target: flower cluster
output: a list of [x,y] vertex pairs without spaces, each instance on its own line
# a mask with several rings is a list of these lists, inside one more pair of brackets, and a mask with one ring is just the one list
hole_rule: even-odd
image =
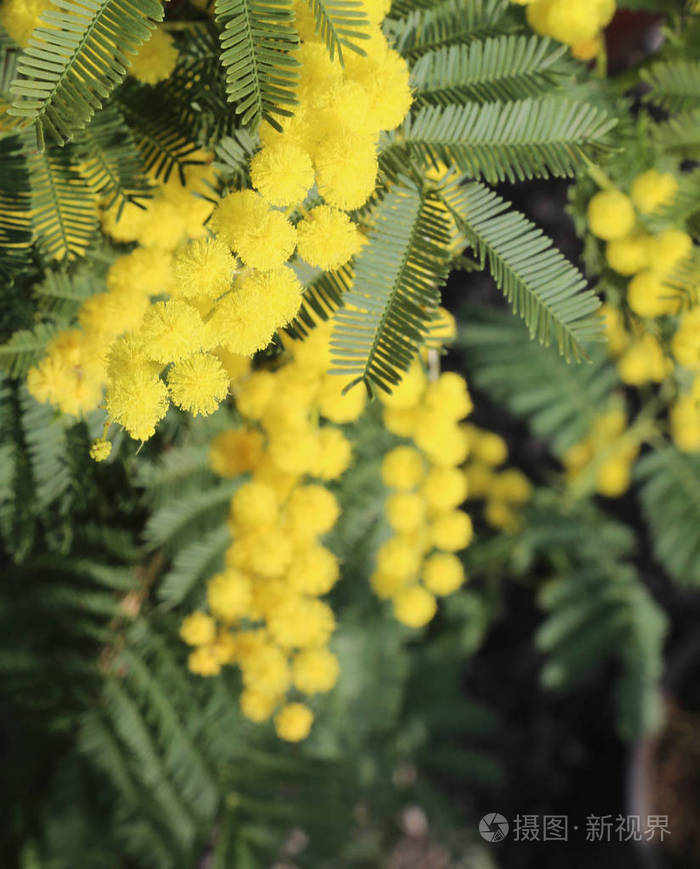
[[563,461],[569,480],[574,481],[589,477],[592,488],[600,494],[609,497],[618,497],[625,493],[630,485],[631,467],[639,452],[639,432],[627,428],[627,416],[620,407],[613,407],[595,419],[588,437],[567,450],[563,457]]
[[[297,10],[301,37],[300,105],[281,131],[266,123],[261,131],[262,146],[249,163],[252,188],[228,192],[212,212],[212,203],[190,194],[210,173],[191,167],[185,189],[174,178],[157,188],[156,196],[144,210],[128,203],[121,213],[113,209],[103,214],[103,230],[117,242],[137,241],[141,247],[115,261],[108,276],[108,291],[88,300],[80,313],[80,329],[60,336],[29,376],[30,390],[37,399],[57,405],[63,412],[79,414],[97,407],[106,384],[105,404],[109,420],[122,426],[137,440],[149,439],[171,403],[192,414],[211,414],[228,393],[230,357],[251,356],[266,347],[277,330],[289,323],[300,309],[302,286],[290,259],[303,260],[314,269],[335,270],[347,264],[366,240],[348,212],[363,206],[376,187],[378,134],[401,123],[412,102],[407,64],[387,43],[380,28],[386,5],[369,3],[367,11],[371,24],[366,42],[367,56],[346,56],[344,67],[330,58],[326,45],[317,38],[315,21],[304,5]],[[143,81],[157,82],[172,58],[167,35],[158,30],[137,59],[136,70]]]
[[417,359],[393,393],[382,396],[384,425],[389,431],[412,442],[394,448],[384,456],[381,469],[383,480],[390,493],[385,506],[386,517],[394,534],[377,551],[375,569],[371,577],[372,588],[379,597],[392,600],[396,619],[411,627],[421,627],[432,619],[437,609],[436,596],[448,595],[459,589],[465,579],[462,564],[456,553],[468,546],[473,536],[472,520],[460,507],[467,495],[467,479],[462,466],[469,449],[468,434],[461,420],[471,412],[472,404],[464,379],[452,372],[445,372],[430,381]]
[[499,469],[508,459],[508,450],[505,441],[496,433],[479,428],[473,425],[466,425],[469,447],[468,461],[465,468],[468,491],[468,500],[484,500],[484,518],[490,526],[510,532],[516,532],[520,526],[519,508],[530,499],[532,492],[532,484],[522,472],[514,468]]
[[[28,372],[28,390],[38,400],[56,405],[64,413],[80,416],[100,406],[107,385],[107,407],[111,418],[124,426],[135,439],[149,438],[169,405],[169,391],[158,375],[166,362],[187,357],[188,341],[202,338],[199,352],[209,340],[198,310],[177,298],[179,285],[173,265],[174,250],[189,239],[207,250],[204,223],[214,206],[199,195],[214,178],[205,155],[199,155],[205,162],[186,167],[186,187],[173,178],[157,186],[144,208],[127,202],[120,215],[115,206],[101,213],[103,231],[118,242],[140,242],[131,252],[116,257],[106,277],[107,291],[88,297],[78,313],[78,328],[61,331],[49,344],[42,360]],[[171,370],[168,380],[173,400],[183,405],[182,383],[192,359],[177,373]],[[218,393],[225,394],[229,383],[215,366]],[[152,297],[172,295],[175,301],[151,303]],[[205,363],[195,356],[199,377]],[[189,247],[179,257],[186,258]],[[232,257],[227,265],[232,270]]]
[[700,451],[700,312],[697,307],[685,307],[682,286],[675,278],[691,260],[694,250],[693,240],[687,232],[671,224],[652,234],[644,229],[644,221],[650,214],[655,216],[655,226],[660,223],[661,209],[672,204],[679,186],[675,175],[649,168],[632,180],[628,195],[616,189],[599,192],[589,201],[588,219],[591,232],[606,243],[605,253],[608,266],[618,275],[629,278],[625,298],[627,310],[619,309],[608,303],[603,308],[609,353],[615,359],[622,381],[635,387],[664,382],[673,377],[677,393],[670,410],[670,431],[675,442],[683,451]]
[[293,343],[278,367],[253,370],[243,364],[232,384],[243,426],[217,435],[210,447],[210,465],[216,473],[227,478],[250,475],[232,497],[229,525],[232,537],[224,571],[210,579],[207,586],[208,613],[197,612],[184,619],[181,637],[195,648],[189,659],[190,670],[203,676],[216,675],[224,665],[240,666],[244,687],[239,701],[244,715],[254,721],[265,721],[275,713],[275,727],[280,737],[293,742],[307,737],[313,719],[310,707],[287,697],[291,689],[304,696],[329,691],[338,679],[338,661],[327,647],[336,623],[330,606],[320,598],[331,590],[340,575],[336,557],[320,540],[333,527],[340,512],[336,499],[324,484],[339,478],[351,462],[351,445],[337,424],[356,420],[364,410],[365,396],[359,388],[342,395],[343,379],[327,374],[331,323],[315,327],[304,342]]
[[557,40],[570,46],[574,56],[581,60],[588,61],[595,57],[601,49],[601,32],[611,21],[615,12],[615,0],[512,0],[518,4],[527,6],[527,20],[534,31],[543,36],[550,36]]

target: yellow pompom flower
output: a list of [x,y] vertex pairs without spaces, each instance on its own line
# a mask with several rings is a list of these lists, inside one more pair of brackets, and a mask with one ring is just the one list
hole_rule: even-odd
[[288,689],[291,679],[290,669],[286,653],[277,646],[268,642],[253,644],[248,652],[239,653],[239,662],[241,667],[244,685],[247,689],[251,689],[279,697]]
[[245,264],[253,268],[262,270],[277,269],[291,256],[296,245],[296,230],[281,212],[274,211],[258,193],[252,190],[243,190],[228,194],[218,205],[211,218],[211,226],[222,239],[227,242]]
[[153,374],[147,365],[135,366],[126,369],[124,377],[114,377],[108,387],[106,394],[106,406],[109,417],[115,422],[123,426],[135,440],[146,440],[154,434],[156,425],[167,411],[169,404],[168,392],[165,383],[157,376]]
[[406,410],[414,408],[422,399],[427,385],[427,378],[423,369],[416,359],[403,375],[400,383],[389,393],[381,391],[378,394],[381,401],[387,408]]
[[421,449],[434,465],[445,467],[455,466],[463,463],[469,452],[469,441],[467,433],[463,427],[442,420],[438,420],[430,413],[425,413],[420,417],[413,434],[413,438],[417,446]]
[[615,456],[603,462],[597,470],[596,483],[596,488],[599,493],[608,497],[618,497],[626,492],[630,484],[630,460],[624,456]]
[[595,2],[590,0],[559,0],[551,5],[547,21],[548,34],[564,44],[571,45],[592,39],[596,36],[600,26],[598,12]]
[[611,268],[618,273],[627,276],[636,274],[651,265],[649,253],[649,236],[637,233],[609,242],[606,249],[606,259]]
[[345,210],[354,210],[364,205],[374,191],[378,166],[375,143],[372,137],[359,135],[346,131],[339,131],[328,135],[321,140],[313,155],[316,172],[316,179],[319,192],[327,204]]
[[532,485],[526,476],[520,471],[513,468],[509,469],[497,474],[493,477],[490,489],[490,494],[493,498],[507,502],[521,504],[529,500],[532,494]]
[[643,214],[650,214],[662,206],[671,203],[678,189],[678,183],[675,177],[670,173],[661,173],[655,169],[651,169],[637,176],[632,185],[630,195],[639,212]]
[[239,702],[242,714],[248,719],[257,723],[261,723],[269,719],[280,701],[281,697],[271,694],[258,691],[251,687],[243,690],[240,695]]
[[276,381],[274,376],[270,371],[260,370],[254,372],[248,377],[237,383],[234,389],[237,408],[241,414],[251,420],[257,421],[262,418],[271,401],[276,389]]
[[209,646],[198,646],[188,657],[188,668],[193,673],[205,677],[218,675],[221,671],[221,662],[215,645]]
[[250,578],[241,572],[230,567],[224,572],[216,575],[210,579],[207,585],[207,601],[210,610],[217,619],[228,624],[234,623],[248,614],[252,600],[252,586]]
[[279,577],[288,569],[293,557],[292,543],[287,535],[279,529],[269,527],[258,533],[254,532],[238,538],[234,541],[227,554],[227,564],[269,578]]
[[527,5],[526,15],[528,24],[538,34],[542,36],[549,36],[549,15],[555,0],[530,0]]
[[648,269],[636,275],[628,284],[627,299],[630,307],[639,317],[656,317],[677,313],[680,303],[679,297],[672,287],[665,283],[662,275],[655,271]]
[[359,418],[365,408],[366,400],[366,392],[360,385],[351,389],[343,395],[343,390],[349,379],[330,374],[323,377],[317,398],[318,407],[321,415],[332,422],[340,424],[350,422]]
[[355,225],[344,212],[326,205],[320,205],[310,210],[307,216],[297,224],[297,254],[311,265],[326,270],[336,269],[343,265],[362,248],[363,237]]
[[112,446],[111,442],[105,438],[98,438],[90,444],[89,455],[94,461],[99,462],[106,460],[109,456],[111,454]]
[[423,566],[422,577],[423,585],[434,594],[442,596],[451,594],[459,589],[465,581],[465,577],[462,564],[456,556],[450,553],[437,552],[427,558]]
[[425,472],[425,463],[419,452],[412,447],[400,446],[388,452],[384,457],[381,467],[382,478],[386,486],[390,488],[405,491],[409,491],[416,488],[422,482]]
[[624,238],[630,234],[636,224],[636,218],[632,201],[624,194],[619,191],[602,191],[593,196],[588,205],[588,219],[591,232],[599,238],[608,241]]
[[432,382],[428,385],[425,397],[426,406],[434,413],[444,419],[457,421],[469,415],[474,408],[464,378],[453,372],[443,372],[436,381]]
[[286,581],[295,592],[317,596],[325,594],[335,585],[339,577],[339,568],[337,559],[334,554],[324,547],[312,541],[306,546],[296,551],[292,562],[287,572]]
[[481,431],[469,429],[468,433],[470,446],[470,450],[475,459],[491,467],[496,467],[503,464],[508,459],[508,449],[506,443],[503,438],[495,433],[486,431]]
[[679,364],[692,370],[700,370],[700,308],[695,308],[683,314],[679,327],[671,342],[672,352]]
[[301,474],[310,473],[318,459],[318,436],[312,431],[284,431],[271,434],[268,443],[268,454],[278,469],[290,474]]
[[393,598],[394,613],[398,621],[409,627],[416,628],[422,627],[432,620],[437,610],[437,605],[434,595],[429,591],[418,585],[413,585],[399,590]]
[[230,478],[252,471],[259,465],[263,452],[263,437],[260,431],[252,430],[231,430],[223,432],[213,438],[210,445],[209,456],[209,464],[212,470],[220,476]]
[[590,61],[597,57],[600,52],[602,45],[602,41],[599,35],[591,38],[582,40],[571,45],[571,53],[575,58],[584,62]]
[[648,244],[648,250],[649,260],[653,268],[658,272],[669,273],[677,264],[690,255],[693,249],[693,242],[691,236],[682,231],[674,229],[668,229],[649,239]]
[[182,409],[196,416],[200,414],[206,416],[216,411],[228,392],[229,378],[218,358],[208,353],[197,353],[176,363],[168,372],[167,381],[173,403]]
[[670,410],[670,417],[671,435],[676,446],[685,452],[691,453],[700,451],[700,406],[694,394],[680,396]]
[[277,496],[272,488],[259,481],[250,481],[240,486],[234,494],[231,501],[231,516],[235,525],[242,529],[253,529],[272,524],[276,521],[278,507]]
[[295,656],[292,667],[292,677],[295,687],[304,694],[325,693],[331,690],[337,682],[340,670],[338,659],[329,649],[323,648],[304,649]]
[[180,636],[188,645],[197,646],[204,646],[213,643],[216,637],[216,624],[210,616],[200,611],[192,613],[183,620],[180,630]]
[[314,181],[314,169],[309,154],[296,144],[289,142],[283,137],[280,142],[264,146],[251,160],[250,171],[252,185],[270,204],[285,207],[302,202]]
[[[163,293],[171,292],[173,284],[172,253],[161,249],[138,247],[133,250],[116,258],[109,268],[106,279],[107,286],[110,292],[115,293],[123,292],[130,293],[137,289],[145,298]],[[130,206],[126,203],[125,210]]]
[[340,510],[336,497],[326,488],[320,485],[314,484],[296,488],[289,497],[286,506],[286,517],[288,525],[294,533],[305,537],[325,534],[333,527],[339,515]]
[[638,386],[648,382],[662,382],[668,372],[668,361],[659,342],[653,335],[646,333],[638,340],[633,342],[618,361],[618,370],[623,381],[628,384]]
[[382,418],[384,426],[386,430],[400,437],[411,438],[421,417],[420,407],[415,407],[406,409],[385,407]]
[[205,325],[196,309],[184,301],[173,299],[151,305],[144,317],[136,338],[142,342],[144,353],[151,359],[159,363],[166,364],[179,361],[202,349],[207,342]]
[[423,525],[426,515],[426,503],[423,497],[415,493],[397,493],[387,499],[385,507],[387,519],[393,530],[398,533],[412,533]]
[[235,260],[225,243],[218,239],[206,238],[193,240],[175,257],[174,267],[175,279],[173,295],[188,298],[216,298],[230,289],[235,267]]
[[332,609],[325,603],[315,598],[299,597],[283,601],[267,614],[267,624],[270,635],[274,641],[284,648],[293,649],[327,645],[335,626],[335,620]]
[[327,481],[337,480],[348,468],[352,459],[352,449],[350,441],[339,429],[329,426],[325,426],[319,429],[316,438],[316,454],[310,466],[309,473],[320,480]]
[[427,474],[421,488],[421,495],[429,509],[441,512],[458,507],[465,499],[467,495],[467,478],[463,471],[453,468],[434,467]]
[[473,528],[471,519],[468,514],[457,510],[440,513],[432,521],[430,530],[433,544],[439,549],[449,552],[455,552],[463,549],[469,545],[473,536]]
[[275,717],[275,728],[278,736],[286,741],[297,742],[306,738],[310,731],[313,720],[313,713],[308,707],[300,703],[291,703],[284,706]]
[[138,287],[133,287],[130,291],[106,292],[96,294],[88,298],[83,304],[78,316],[78,322],[85,332],[100,336],[104,340],[115,337],[121,333],[138,328],[149,306],[148,297],[142,293]]
[[422,552],[411,535],[398,535],[387,540],[377,551],[376,558],[377,572],[381,575],[411,580],[417,577],[422,562]]
[[144,84],[154,85],[168,78],[174,70],[177,60],[177,49],[171,36],[162,29],[157,28],[131,61],[129,69],[129,74]]
[[250,355],[268,345],[275,331],[290,322],[297,313],[301,304],[302,288],[293,270],[287,267],[280,267],[273,270],[252,272],[237,281],[233,290],[220,301],[209,321],[209,334],[220,344],[235,353]]

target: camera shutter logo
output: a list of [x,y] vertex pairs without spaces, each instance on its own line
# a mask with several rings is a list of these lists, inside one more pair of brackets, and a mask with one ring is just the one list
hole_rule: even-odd
[[505,839],[509,831],[509,824],[507,820],[503,815],[494,812],[484,815],[479,824],[479,832],[483,839],[492,843],[496,843]]

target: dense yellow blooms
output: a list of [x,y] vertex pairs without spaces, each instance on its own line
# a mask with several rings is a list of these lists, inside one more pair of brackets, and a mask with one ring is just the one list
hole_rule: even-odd
[[344,212],[326,205],[321,205],[312,209],[297,226],[298,254],[311,265],[328,270],[337,269],[359,252],[363,238],[356,226]]
[[612,190],[596,193],[590,201],[588,208],[588,219],[591,232],[600,239],[611,241],[624,238],[633,230],[636,222],[636,217],[633,204],[629,197],[619,191]]
[[643,214],[648,214],[667,204],[672,201],[678,189],[678,183],[675,177],[669,173],[661,173],[654,169],[650,169],[635,178],[631,186],[630,195],[638,211]]
[[267,270],[282,266],[291,255],[296,245],[296,232],[294,227],[281,212],[273,210],[265,200],[254,190],[243,190],[230,193],[221,201],[212,215],[211,227],[237,254],[244,264],[256,269]]
[[295,742],[300,741],[306,738],[310,731],[314,715],[308,707],[300,703],[290,703],[282,708],[275,718],[275,726],[278,736],[286,741]]
[[0,6],[0,23],[14,40],[23,48],[27,45],[32,32],[40,23],[39,19],[43,12],[51,6],[50,0],[4,0]]
[[608,497],[618,497],[626,492],[630,484],[630,469],[639,451],[639,438],[633,430],[627,430],[627,416],[621,408],[615,407],[595,419],[588,437],[583,441],[571,447],[563,456],[563,461],[569,480],[588,479],[590,487],[599,493]]

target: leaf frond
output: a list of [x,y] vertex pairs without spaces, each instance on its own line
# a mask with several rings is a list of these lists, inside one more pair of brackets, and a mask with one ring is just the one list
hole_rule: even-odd
[[124,0],[54,0],[53,6],[45,11],[17,65],[18,78],[12,84],[13,105],[9,113],[22,119],[24,124],[36,124],[41,142],[47,136],[61,144],[71,139],[75,132],[83,128],[126,75],[130,62],[129,54],[134,54],[150,36],[156,22],[162,20],[164,12],[162,4],[156,0],[141,0],[137,4]]
[[405,186],[391,191],[378,206],[369,242],[356,259],[354,286],[345,295],[345,307],[336,312],[332,343],[333,372],[357,376],[370,389],[375,386],[387,391],[400,382],[401,372],[406,370],[425,339],[430,323],[440,299],[439,287],[446,278],[449,262],[449,228],[445,215],[436,199],[406,181]]

